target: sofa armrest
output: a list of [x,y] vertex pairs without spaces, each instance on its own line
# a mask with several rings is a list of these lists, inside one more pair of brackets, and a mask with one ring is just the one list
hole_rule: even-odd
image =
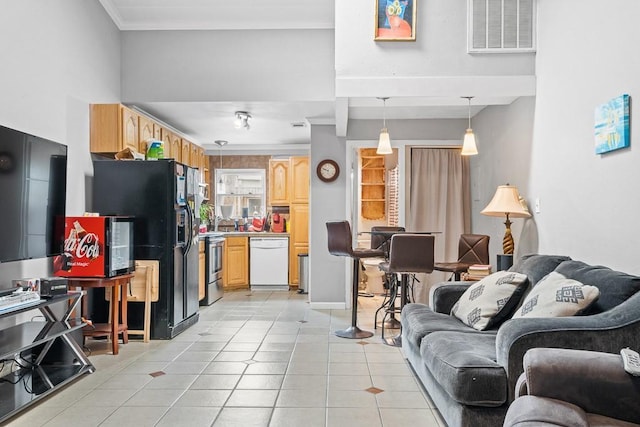
[[530,395],[555,399],[571,403],[589,412],[640,424],[640,414],[638,410],[638,402],[640,402],[640,377],[635,377],[624,371],[621,357],[617,354],[566,349],[537,348],[527,351],[523,361],[528,393]]
[[610,310],[596,315],[550,318],[522,318],[508,320],[500,326],[496,340],[496,354],[497,362],[504,367],[507,374],[510,402],[514,397],[515,384],[519,375],[523,372],[522,361],[527,350],[537,347],[562,348],[597,351],[608,353],[618,353],[620,349],[632,343],[637,342],[637,337],[640,333],[640,293],[637,293],[626,301]]
[[446,314],[450,313],[452,308],[460,297],[473,282],[455,281],[451,282],[443,282],[433,285],[430,290],[429,300],[431,309],[435,312]]

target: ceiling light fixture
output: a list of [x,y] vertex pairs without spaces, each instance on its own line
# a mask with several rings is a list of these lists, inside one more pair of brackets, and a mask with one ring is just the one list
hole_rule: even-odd
[[471,127],[471,113],[470,106],[471,100],[475,97],[471,96],[464,96],[460,98],[466,98],[468,101],[468,127],[464,136],[462,150],[460,154],[464,156],[477,155],[478,153],[476,143],[475,136]]
[[383,127],[380,132],[378,146],[375,154],[383,155],[390,154],[393,152],[391,147],[389,134],[386,125],[386,100],[390,98],[387,97],[379,97],[376,99],[381,99],[383,102]]
[[250,128],[249,121],[252,117],[248,112],[244,111],[235,111],[234,127],[237,129],[245,128],[247,130],[251,129]]

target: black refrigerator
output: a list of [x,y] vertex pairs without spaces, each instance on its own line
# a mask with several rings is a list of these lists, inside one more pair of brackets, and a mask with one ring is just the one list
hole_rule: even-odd
[[[136,260],[159,260],[159,300],[151,305],[151,339],[171,339],[198,321],[198,297],[199,263],[198,255],[199,203],[198,194],[199,174],[197,170],[170,159],[144,161],[132,160],[94,160],[93,197],[93,210],[103,215],[125,215],[134,217],[134,255]],[[143,329],[143,304],[128,304],[128,324],[130,329]],[[92,306],[98,312],[96,305],[105,301],[95,297]]]

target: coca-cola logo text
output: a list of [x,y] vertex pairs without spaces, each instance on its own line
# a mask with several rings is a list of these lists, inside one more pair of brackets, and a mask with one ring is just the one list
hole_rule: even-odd
[[99,257],[99,241],[98,236],[94,233],[87,233],[81,238],[71,236],[75,233],[70,233],[71,235],[65,241],[64,248],[65,252],[73,254],[75,253],[74,258],[86,258],[93,259]]

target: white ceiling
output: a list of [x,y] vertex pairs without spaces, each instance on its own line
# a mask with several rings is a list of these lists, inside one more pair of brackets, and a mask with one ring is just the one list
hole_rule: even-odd
[[[158,102],[142,103],[134,105],[182,132],[209,150],[218,149],[212,142],[219,139],[230,141],[228,148],[257,151],[266,145],[274,150],[286,150],[290,147],[306,147],[310,140],[310,123],[336,124],[339,133],[345,132],[347,119],[383,119],[382,101],[378,99],[353,97],[339,102],[241,102]],[[243,29],[329,29],[334,27],[334,0],[235,0],[231,2],[219,0],[99,0],[120,30]],[[468,101],[459,97],[394,97],[386,101],[385,118],[419,119],[468,118]],[[473,116],[487,105],[510,104],[514,97],[474,98],[471,110]],[[233,128],[234,111],[247,111],[252,115],[250,130]],[[304,127],[293,127],[292,123],[304,123]]]

